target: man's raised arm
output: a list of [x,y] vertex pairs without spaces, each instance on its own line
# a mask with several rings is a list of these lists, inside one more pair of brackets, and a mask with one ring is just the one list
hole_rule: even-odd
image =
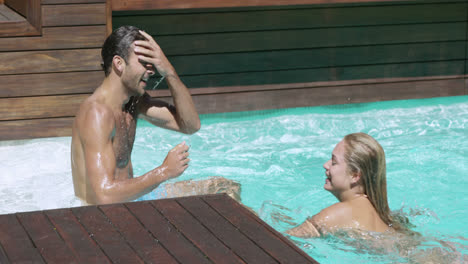
[[179,78],[175,70],[164,54],[159,46],[150,35],[142,31],[139,32],[148,40],[144,41],[140,40],[135,42],[135,51],[140,61],[152,64],[161,75],[165,77],[167,83],[172,95],[175,107],[175,110],[169,106],[163,106],[157,103],[153,104],[148,100],[141,102],[140,111],[144,118],[156,125],[188,134],[192,134],[196,132],[200,129],[200,120],[191,96],[187,88]]

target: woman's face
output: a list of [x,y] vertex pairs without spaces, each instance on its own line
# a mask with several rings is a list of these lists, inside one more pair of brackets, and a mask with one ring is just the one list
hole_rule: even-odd
[[347,164],[344,158],[345,150],[345,142],[342,140],[337,144],[332,153],[331,159],[326,162],[323,166],[325,169],[326,179],[324,189],[328,190],[334,194],[339,194],[344,191],[351,189],[351,184],[352,176],[348,173],[347,168]]

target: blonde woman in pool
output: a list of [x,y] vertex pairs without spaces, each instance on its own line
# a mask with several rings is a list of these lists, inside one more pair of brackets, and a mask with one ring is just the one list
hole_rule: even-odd
[[386,164],[384,151],[380,144],[372,137],[364,133],[356,133],[345,136],[343,140],[337,144],[332,153],[332,157],[324,165],[326,178],[324,188],[335,196],[340,201],[324,209],[317,214],[309,218],[302,224],[285,232],[293,236],[302,237],[314,237],[341,230],[358,230],[380,232],[392,231],[401,229],[400,224],[391,217],[387,200],[386,179]]

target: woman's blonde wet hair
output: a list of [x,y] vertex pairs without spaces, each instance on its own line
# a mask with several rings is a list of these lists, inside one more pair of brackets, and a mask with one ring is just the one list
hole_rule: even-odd
[[370,201],[373,205],[380,217],[387,225],[391,226],[395,229],[401,229],[400,224],[392,219],[391,212],[388,205],[387,196],[386,169],[386,164],[385,153],[382,147],[374,138],[367,134],[363,133],[353,133],[344,137],[345,147],[345,152],[344,157],[348,165],[348,172],[352,174],[356,173],[360,173],[361,177],[361,182],[364,188],[365,193]]

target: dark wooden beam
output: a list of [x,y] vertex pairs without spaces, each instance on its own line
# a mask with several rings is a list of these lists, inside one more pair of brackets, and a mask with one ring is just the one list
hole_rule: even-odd
[[5,4],[20,14],[25,17],[27,16],[27,11],[29,3],[28,2],[30,1],[26,0],[5,0]]

